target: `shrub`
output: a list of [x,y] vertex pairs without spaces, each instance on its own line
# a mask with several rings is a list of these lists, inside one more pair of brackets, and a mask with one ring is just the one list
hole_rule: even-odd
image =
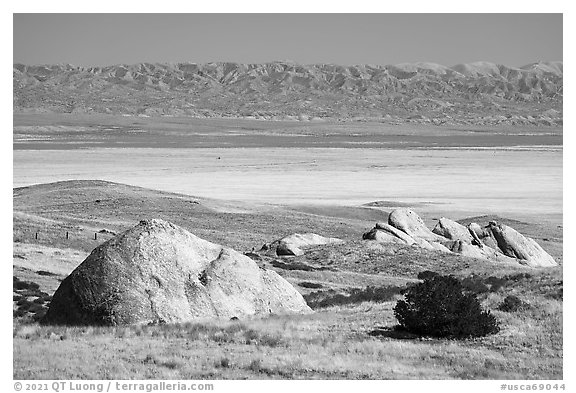
[[461,283],[463,290],[475,294],[485,293],[489,291],[488,287],[483,281],[481,277],[472,275],[463,279],[462,279]]
[[498,307],[498,310],[506,312],[513,312],[520,311],[526,309],[529,305],[521,300],[517,297],[513,295],[508,295]]
[[532,275],[528,273],[514,273],[516,274],[512,274],[504,276],[503,278],[507,280],[516,282],[519,281],[532,278]]
[[33,303],[29,303],[28,311],[32,313],[37,313],[45,311],[46,309],[43,305],[35,303],[31,302]]
[[248,344],[257,343],[258,340],[260,336],[258,332],[259,331],[257,331],[253,329],[249,329],[244,332],[244,334],[245,342]]
[[304,281],[305,282],[300,282],[298,285],[304,288],[317,289],[323,288],[323,285],[319,283],[310,282]]
[[262,363],[261,359],[255,359],[251,361],[247,368],[252,371],[255,372],[260,372],[262,368]]
[[555,300],[563,300],[563,286],[560,286],[560,287],[548,294],[547,297],[551,298]]
[[365,288],[351,288],[348,294],[338,293],[332,289],[324,291],[316,291],[303,296],[308,305],[313,309],[322,308],[338,305],[355,304],[366,302],[383,302],[392,300],[396,295],[400,294],[403,288],[398,286],[383,286],[379,287],[373,286],[368,286]]
[[47,271],[41,270],[40,270],[36,272],[38,275],[45,276],[56,276],[57,274]]
[[490,292],[496,292],[503,287],[503,286],[507,284],[508,280],[504,278],[494,277],[495,276],[490,276],[484,281],[486,285],[487,284],[490,285]]
[[167,360],[169,361],[162,362],[160,365],[169,369],[173,369],[172,370],[179,368],[182,364],[182,363],[176,360]]
[[417,278],[423,280],[429,279],[441,275],[438,273],[433,271],[427,270],[426,270],[419,273],[418,272]]
[[258,345],[271,347],[275,347],[284,346],[285,344],[284,340],[280,335],[274,334],[269,334],[265,333],[260,336],[258,341]]
[[231,362],[229,358],[227,357],[222,357],[219,362],[216,363],[216,367],[227,368],[231,367]]
[[43,297],[39,297],[35,299],[32,302],[36,304],[41,304],[45,303],[45,299]]
[[14,276],[13,277],[13,289],[18,290],[22,290],[27,289],[33,291],[38,291],[39,289],[39,284],[33,282],[21,281],[18,277]]
[[394,309],[395,315],[402,327],[410,332],[421,335],[457,338],[478,337],[499,332],[499,323],[490,312],[483,309],[473,293],[463,293],[462,284],[455,278],[451,276],[443,276],[439,275],[428,279],[407,289],[404,294],[406,299],[398,301]]

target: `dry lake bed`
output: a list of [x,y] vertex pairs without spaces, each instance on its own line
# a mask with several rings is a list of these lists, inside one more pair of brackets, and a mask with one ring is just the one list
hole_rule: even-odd
[[461,218],[469,214],[504,214],[518,218],[530,216],[562,223],[562,130],[554,128],[501,128],[445,127],[352,122],[342,123],[273,122],[231,119],[150,118],[96,115],[14,115],[14,187],[71,179],[100,179],[161,190],[217,199],[274,204],[313,204],[353,206],[381,200],[421,204],[429,211],[450,212],[452,217]]

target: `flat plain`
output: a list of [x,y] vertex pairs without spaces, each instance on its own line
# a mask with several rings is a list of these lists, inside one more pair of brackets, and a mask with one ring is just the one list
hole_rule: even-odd
[[[62,279],[78,265],[95,246],[146,218],[162,218],[181,226],[202,238],[246,252],[294,232],[313,232],[346,240],[344,246],[315,248],[287,264],[268,265],[294,285],[309,300],[313,292],[326,301],[310,315],[273,317],[238,321],[204,321],[175,325],[109,328],[40,326],[31,319],[33,312],[19,312],[27,302],[14,301],[14,379],[278,378],[410,379],[562,379],[562,129],[553,127],[493,127],[401,125],[363,122],[300,122],[127,116],[46,114],[14,116],[14,275],[18,281],[37,284],[39,290],[51,297]],[[417,280],[417,273],[428,270],[485,280],[492,276],[503,280],[503,286],[479,293],[479,299],[502,323],[497,335],[466,341],[398,337],[390,333],[396,322],[392,310],[399,293],[380,299],[366,299],[347,304],[338,303],[339,296],[370,287],[399,288]],[[557,268],[535,269],[517,265],[498,265],[475,259],[410,249],[393,252],[362,241],[362,235],[398,205],[414,209],[431,228],[439,217],[482,222],[497,219],[536,239],[560,264]],[[512,313],[497,310],[497,306],[511,293],[531,305],[528,309]],[[36,302],[38,311],[49,303]]]

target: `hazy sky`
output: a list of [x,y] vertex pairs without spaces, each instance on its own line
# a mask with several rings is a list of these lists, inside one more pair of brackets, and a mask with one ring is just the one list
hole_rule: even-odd
[[106,65],[122,63],[157,62],[194,62],[227,61],[254,63],[276,60],[292,60],[299,63],[372,64],[395,64],[405,62],[429,61],[449,66],[456,64],[483,60],[513,66],[520,66],[541,60],[562,60],[562,14],[14,14],[14,63],[36,64],[69,63],[76,65]]

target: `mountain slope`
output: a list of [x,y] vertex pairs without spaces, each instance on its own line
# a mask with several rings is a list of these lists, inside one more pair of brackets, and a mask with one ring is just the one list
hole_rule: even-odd
[[262,64],[219,63],[196,64],[192,63],[118,65],[102,67],[78,67],[70,65],[29,66],[15,63],[13,70],[14,112],[42,111],[67,113],[76,112],[214,117],[252,117],[274,119],[352,118],[356,117],[407,120],[435,119],[440,123],[448,121],[477,122],[487,115],[500,116],[500,120],[520,123],[543,113],[541,125],[562,124],[563,62],[543,62],[516,68],[485,62],[479,62],[448,67],[432,63],[421,63],[380,66],[372,65],[341,66],[326,64],[303,65],[286,62],[274,62]]

